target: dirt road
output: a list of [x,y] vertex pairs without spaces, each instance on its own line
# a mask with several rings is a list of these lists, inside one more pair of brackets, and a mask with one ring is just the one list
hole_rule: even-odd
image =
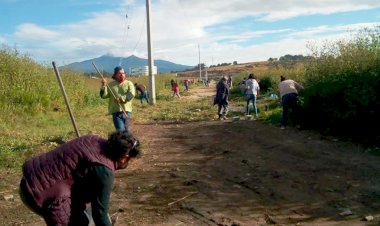
[[[213,121],[196,123],[175,125],[139,125],[139,131],[144,132],[144,140],[148,147],[145,157],[133,165],[130,170],[120,174],[115,190],[113,210],[121,209],[125,225],[263,225],[269,224],[286,225],[379,225],[380,202],[379,183],[380,170],[378,157],[370,156],[357,147],[349,144],[323,140],[316,134],[304,131],[290,130],[284,131],[261,122],[253,121],[226,122]],[[373,222],[360,221],[366,216],[374,216]],[[128,200],[126,204],[124,198]]]
[[[323,139],[317,133],[289,128],[285,131],[261,121],[211,121],[177,124],[164,123],[154,124],[136,124],[134,131],[141,139],[144,146],[145,154],[142,158],[132,162],[128,169],[118,172],[112,197],[111,213],[119,213],[118,225],[297,225],[346,225],[380,225],[380,170],[379,157],[368,154],[360,147],[352,144]],[[28,212],[16,197],[13,206],[3,206],[0,215],[4,220],[2,225],[42,225],[40,219]],[[362,220],[367,216],[369,221]]]

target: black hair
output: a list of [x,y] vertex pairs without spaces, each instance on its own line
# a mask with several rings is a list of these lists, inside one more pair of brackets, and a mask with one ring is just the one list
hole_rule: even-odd
[[286,80],[286,77],[282,75],[280,77],[281,82],[282,81]]
[[124,69],[120,66],[118,66],[114,68],[114,72],[112,78],[114,78],[119,72],[120,71]]
[[110,158],[114,160],[117,160],[121,158],[126,154],[130,155],[129,156],[134,158],[140,156],[141,152],[140,147],[140,143],[138,139],[136,138],[130,133],[126,131],[122,131],[120,132],[115,132],[110,134],[107,143],[108,147],[108,151],[107,153]]

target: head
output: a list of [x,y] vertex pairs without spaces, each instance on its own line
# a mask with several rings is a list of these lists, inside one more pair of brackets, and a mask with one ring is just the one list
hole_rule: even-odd
[[286,79],[286,77],[282,75],[280,77],[280,81],[285,81]]
[[117,169],[122,169],[126,168],[130,159],[138,157],[141,153],[139,140],[135,138],[132,134],[126,131],[122,131],[120,132],[115,132],[109,135],[109,137],[107,143],[108,147],[107,149],[107,153],[108,157],[115,161],[117,164]]
[[125,79],[125,74],[124,69],[120,66],[118,66],[114,68],[114,73],[112,77],[112,78],[120,83],[124,81]]
[[223,82],[227,82],[228,78],[227,80],[227,77],[223,76],[220,81]]
[[136,83],[133,85],[137,86],[139,84]]
[[248,75],[250,76],[247,78],[252,79],[256,79],[256,76],[252,73]]

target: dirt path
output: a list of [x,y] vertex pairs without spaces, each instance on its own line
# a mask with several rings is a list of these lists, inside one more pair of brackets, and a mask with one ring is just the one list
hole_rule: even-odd
[[[284,131],[260,121],[211,121],[180,124],[137,124],[134,129],[144,145],[145,155],[140,159],[131,163],[128,169],[118,172],[112,197],[111,213],[119,213],[118,225],[296,225],[346,225],[380,225],[380,170],[379,157],[366,154],[362,148],[351,144],[324,140],[317,134],[309,131],[299,131],[291,128]],[[3,225],[42,225],[39,219],[26,211],[16,199],[15,204],[7,207],[8,214]],[[363,221],[364,216],[373,216],[373,221]],[[18,217],[12,220],[16,212]],[[5,215],[0,213],[3,220]]]
[[[183,124],[156,124],[136,125],[136,133],[140,134],[146,146],[146,155],[140,160],[135,162],[130,169],[120,174],[117,181],[113,198],[113,211],[120,213],[121,225],[299,225],[380,225],[380,171],[379,158],[365,153],[361,147],[350,144],[324,140],[317,133],[289,129],[285,131],[260,121],[209,121]],[[211,88],[204,87],[193,90],[194,95],[184,98],[212,98],[215,84],[211,84]],[[365,216],[375,217],[373,221],[362,221]]]

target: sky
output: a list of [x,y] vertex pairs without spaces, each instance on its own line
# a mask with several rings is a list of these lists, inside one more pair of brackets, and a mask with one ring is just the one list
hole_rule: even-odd
[[[234,0],[150,0],[151,10],[150,17],[152,48],[152,55],[155,60],[165,60],[184,65],[194,66],[201,62],[207,66],[235,62],[242,63],[264,61],[270,58],[278,58],[286,54],[297,55],[311,55],[310,46],[321,46],[325,41],[332,42],[336,40],[348,39],[356,32],[366,28],[373,28],[380,25],[380,0]],[[2,47],[14,49],[42,64],[50,64],[54,60],[59,66],[91,59],[104,55],[110,55],[118,57],[127,57],[131,55],[148,59],[146,0],[0,0],[0,43]]]

